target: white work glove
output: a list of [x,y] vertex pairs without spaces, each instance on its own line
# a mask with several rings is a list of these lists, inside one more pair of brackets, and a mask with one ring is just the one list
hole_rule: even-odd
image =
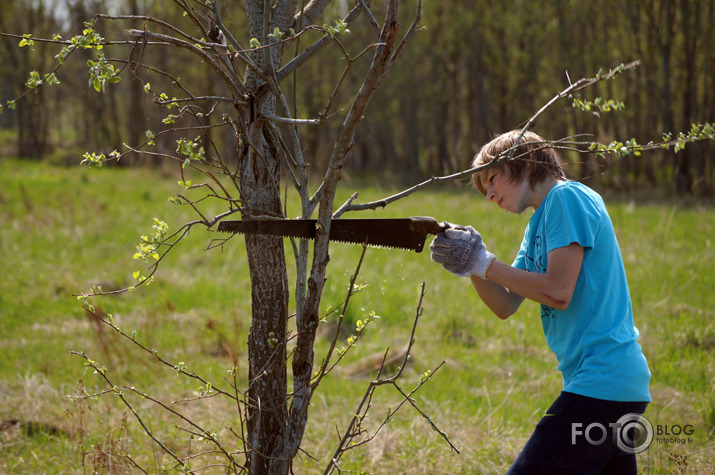
[[472,226],[451,225],[442,233],[437,234],[430,246],[431,259],[453,274],[462,277],[476,275],[485,280],[487,271],[495,256],[486,249],[481,236]]

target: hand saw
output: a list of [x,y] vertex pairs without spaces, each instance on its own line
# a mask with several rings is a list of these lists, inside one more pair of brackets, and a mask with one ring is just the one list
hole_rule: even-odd
[[[446,223],[440,223],[432,217],[410,217],[404,218],[357,219],[335,219],[331,221],[330,228],[329,241],[333,241],[409,250],[422,251],[427,236],[442,232],[450,226]],[[318,224],[316,219],[307,219],[285,220],[280,219],[255,219],[242,221],[220,221],[217,231],[236,233],[314,239],[316,234]]]

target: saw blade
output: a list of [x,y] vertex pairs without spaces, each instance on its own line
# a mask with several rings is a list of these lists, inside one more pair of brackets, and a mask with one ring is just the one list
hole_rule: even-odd
[[[329,235],[330,241],[346,243],[407,250],[422,251],[427,236],[441,231],[446,228],[446,224],[440,224],[436,219],[429,217],[409,217],[411,218],[337,219],[331,221]],[[257,219],[241,221],[222,221],[217,229],[222,232],[229,232],[256,235],[289,237],[305,239],[315,239],[319,225],[318,220],[306,219],[289,220]]]

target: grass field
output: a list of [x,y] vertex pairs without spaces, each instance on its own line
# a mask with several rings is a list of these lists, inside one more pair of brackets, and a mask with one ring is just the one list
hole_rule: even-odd
[[[5,271],[0,281],[0,473],[134,473],[138,470],[124,454],[153,474],[170,461],[144,434],[133,415],[111,394],[89,399],[68,396],[106,391],[107,385],[71,351],[81,351],[107,368],[107,375],[120,387],[135,387],[169,404],[229,440],[226,427],[239,424],[234,406],[218,397],[196,400],[198,383],[159,365],[114,331],[90,318],[73,295],[100,284],[105,291],[133,285],[133,271],[147,272],[144,263],[131,259],[140,235],[150,233],[154,216],[167,222],[173,230],[191,216],[189,208],[170,205],[167,199],[180,190],[175,181],[149,170],[60,168],[5,159],[0,161],[0,238]],[[352,324],[374,311],[378,316],[340,369],[326,378],[311,405],[311,420],[301,454],[294,463],[295,473],[321,473],[373,374],[368,365],[371,355],[402,348],[410,336],[422,281],[426,288],[413,354],[401,385],[412,390],[425,372],[445,362],[413,399],[459,450],[457,455],[421,415],[404,407],[371,444],[348,452],[341,461],[341,469],[374,473],[504,473],[562,386],[555,360],[545,344],[536,306],[528,303],[506,322],[491,315],[465,280],[453,277],[429,261],[429,255],[369,248],[358,281],[367,287],[354,296],[348,318]],[[614,199],[608,204],[626,263],[637,325],[653,376],[651,390],[654,399],[646,415],[659,433],[648,451],[638,455],[642,474],[714,474],[715,470],[715,289],[714,208],[673,202],[643,203]],[[201,230],[192,234],[161,267],[154,282],[133,292],[94,300],[97,310],[112,315],[115,324],[169,361],[185,365],[221,387],[236,356],[241,377],[245,378],[246,341],[250,323],[250,283],[240,237],[220,249],[204,251],[212,236]],[[492,251],[507,261],[515,255],[528,217],[503,214],[470,191],[449,187],[419,193],[370,216],[429,215],[478,227]],[[147,399],[127,396],[157,437],[178,454],[197,453],[206,445],[176,426],[185,426]],[[361,252],[360,246],[334,245],[323,303],[326,310],[343,299]],[[384,386],[376,392],[369,424],[374,425],[402,399],[395,390]],[[358,188],[362,202],[387,196],[393,191],[374,186]],[[687,426],[693,427],[689,435],[665,436]],[[329,342],[320,338],[317,359]],[[347,185],[345,197],[356,190]]]

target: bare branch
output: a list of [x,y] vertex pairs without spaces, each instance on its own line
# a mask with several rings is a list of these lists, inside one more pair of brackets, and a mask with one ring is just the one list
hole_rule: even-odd
[[197,424],[190,418],[184,415],[158,400],[145,393],[143,393],[133,387],[125,387],[125,389],[130,390],[141,397],[150,401],[160,406],[164,410],[174,415],[199,431],[198,435],[199,435],[212,442],[217,449],[224,455],[227,460],[231,462],[233,467],[238,469],[243,468],[238,465],[230,454],[220,443],[212,433],[204,429]]
[[[276,77],[279,82],[297,69],[320,51],[324,47],[328,45],[333,39],[330,35],[326,34],[312,45],[305,49],[304,52],[292,59],[276,73]],[[359,6],[355,6],[346,16],[343,21],[349,25],[353,23],[355,19],[359,16],[362,10]],[[304,25],[313,21],[308,17],[307,17],[302,20]],[[305,10],[309,10],[307,6]],[[316,2],[311,2],[312,4]]]
[[335,219],[339,218],[350,206],[354,200],[358,198],[359,194],[358,192],[354,192],[351,196],[339,209],[334,212],[332,218]]
[[[119,327],[111,321],[98,314],[95,310],[85,305],[85,310],[94,316],[97,320],[111,328],[117,333],[125,339],[129,341],[144,352],[150,355],[160,363],[190,378],[198,381],[205,386],[211,383],[204,379],[198,375],[189,371],[180,364],[175,364],[170,362],[159,356],[157,351],[146,347],[141,342],[137,340],[135,335],[130,335],[125,332]],[[234,395],[215,387],[211,384],[211,387],[217,392],[232,399],[239,400]],[[107,317],[111,319],[111,314]],[[83,357],[88,358],[82,354]]]
[[[416,327],[423,310],[422,304],[425,294],[425,284],[423,281],[417,307],[412,331],[406,352],[401,366],[393,376],[382,378],[382,374],[387,356],[387,350],[383,357],[383,361],[378,373],[377,378],[370,383],[348,424],[328,465],[323,474],[329,474],[338,468],[338,462],[344,453],[372,441],[402,407],[409,404],[414,408],[449,445],[451,449],[459,454],[459,450],[451,443],[446,433],[438,428],[429,416],[417,406],[412,397],[421,387],[429,381],[432,375],[444,365],[444,361],[430,371],[424,374],[415,388],[408,393],[404,392],[397,382],[402,375],[415,340]],[[352,442],[355,438],[367,432],[362,427],[362,422],[367,416],[372,406],[372,399],[376,388],[385,385],[392,385],[402,397],[395,410],[390,410],[386,416],[372,433],[359,442]]]
[[[184,32],[172,24],[166,22],[153,17],[142,15],[119,15],[97,14],[96,17],[101,19],[114,20],[121,20],[142,21],[156,24],[176,33],[185,39],[194,43],[199,43],[207,46],[210,45]],[[223,47],[223,45],[217,44],[210,44],[213,46]]]
[[366,4],[365,0],[358,0],[358,3],[367,17],[370,23],[373,28],[373,30],[377,37],[379,37],[381,32],[381,28],[370,10],[368,5]]
[[347,350],[339,354],[337,361],[329,368],[331,357],[333,356],[340,333],[341,327],[349,305],[351,297],[355,294],[354,288],[362,265],[367,248],[367,246],[363,246],[362,252],[354,273],[351,278],[347,295],[343,303],[343,308],[339,316],[338,320],[331,343],[325,358],[318,371],[318,373],[311,383],[311,397],[326,374],[330,372],[342,359],[349,349],[353,347],[352,343]]
[[301,127],[313,125],[319,125],[323,122],[323,118],[315,119],[296,119],[283,117],[279,117],[274,115],[268,114],[263,114],[263,117],[275,122],[283,123]]
[[386,68],[388,72],[394,65],[404,49],[408,41],[411,37],[414,32],[419,30],[416,28],[418,27],[422,12],[422,0],[418,0],[417,10],[416,11],[414,20],[390,59],[390,60]]
[[382,207],[411,195],[416,192],[437,184],[469,178],[474,174],[498,165],[507,160],[518,158],[513,156],[519,145],[524,134],[534,123],[538,117],[555,103],[575,92],[594,85],[601,81],[611,79],[618,74],[632,69],[640,65],[639,60],[615,68],[604,75],[593,78],[582,78],[557,94],[534,114],[529,119],[522,128],[521,134],[513,147],[503,154],[501,158],[496,159],[487,164],[472,168],[456,173],[439,177],[433,177],[429,179],[386,198],[368,203],[358,204],[346,203],[340,208],[342,212],[357,211]]
[[640,61],[634,61],[627,64],[623,64],[611,70],[607,73],[593,78],[581,78],[575,83],[571,84],[565,89],[555,96],[543,106],[533,115],[529,118],[522,130],[522,133],[516,141],[516,145],[520,142],[523,135],[534,123],[537,118],[557,101],[567,97],[573,93],[592,86],[602,81],[611,79],[617,75],[635,68],[640,65]]
[[[192,43],[170,36],[143,30],[130,29],[126,31],[127,35],[135,40],[144,39],[157,41],[164,44],[186,49],[199,56],[204,60],[221,76],[228,87],[230,87],[237,96],[243,97],[245,92],[245,88],[238,77],[232,77],[232,74],[221,64],[217,61],[213,55],[209,54],[196,44]],[[206,46],[213,46],[211,43]]]
[[69,353],[79,356],[86,360],[88,366],[92,367],[113,390],[113,391],[136,418],[145,432],[162,450],[173,458],[183,469],[187,473],[195,473],[178,456],[158,439],[150,428],[146,424],[139,414],[129,402],[118,388],[108,377],[106,374],[106,368],[101,367],[94,361],[90,359],[82,352],[74,351],[70,351]]

